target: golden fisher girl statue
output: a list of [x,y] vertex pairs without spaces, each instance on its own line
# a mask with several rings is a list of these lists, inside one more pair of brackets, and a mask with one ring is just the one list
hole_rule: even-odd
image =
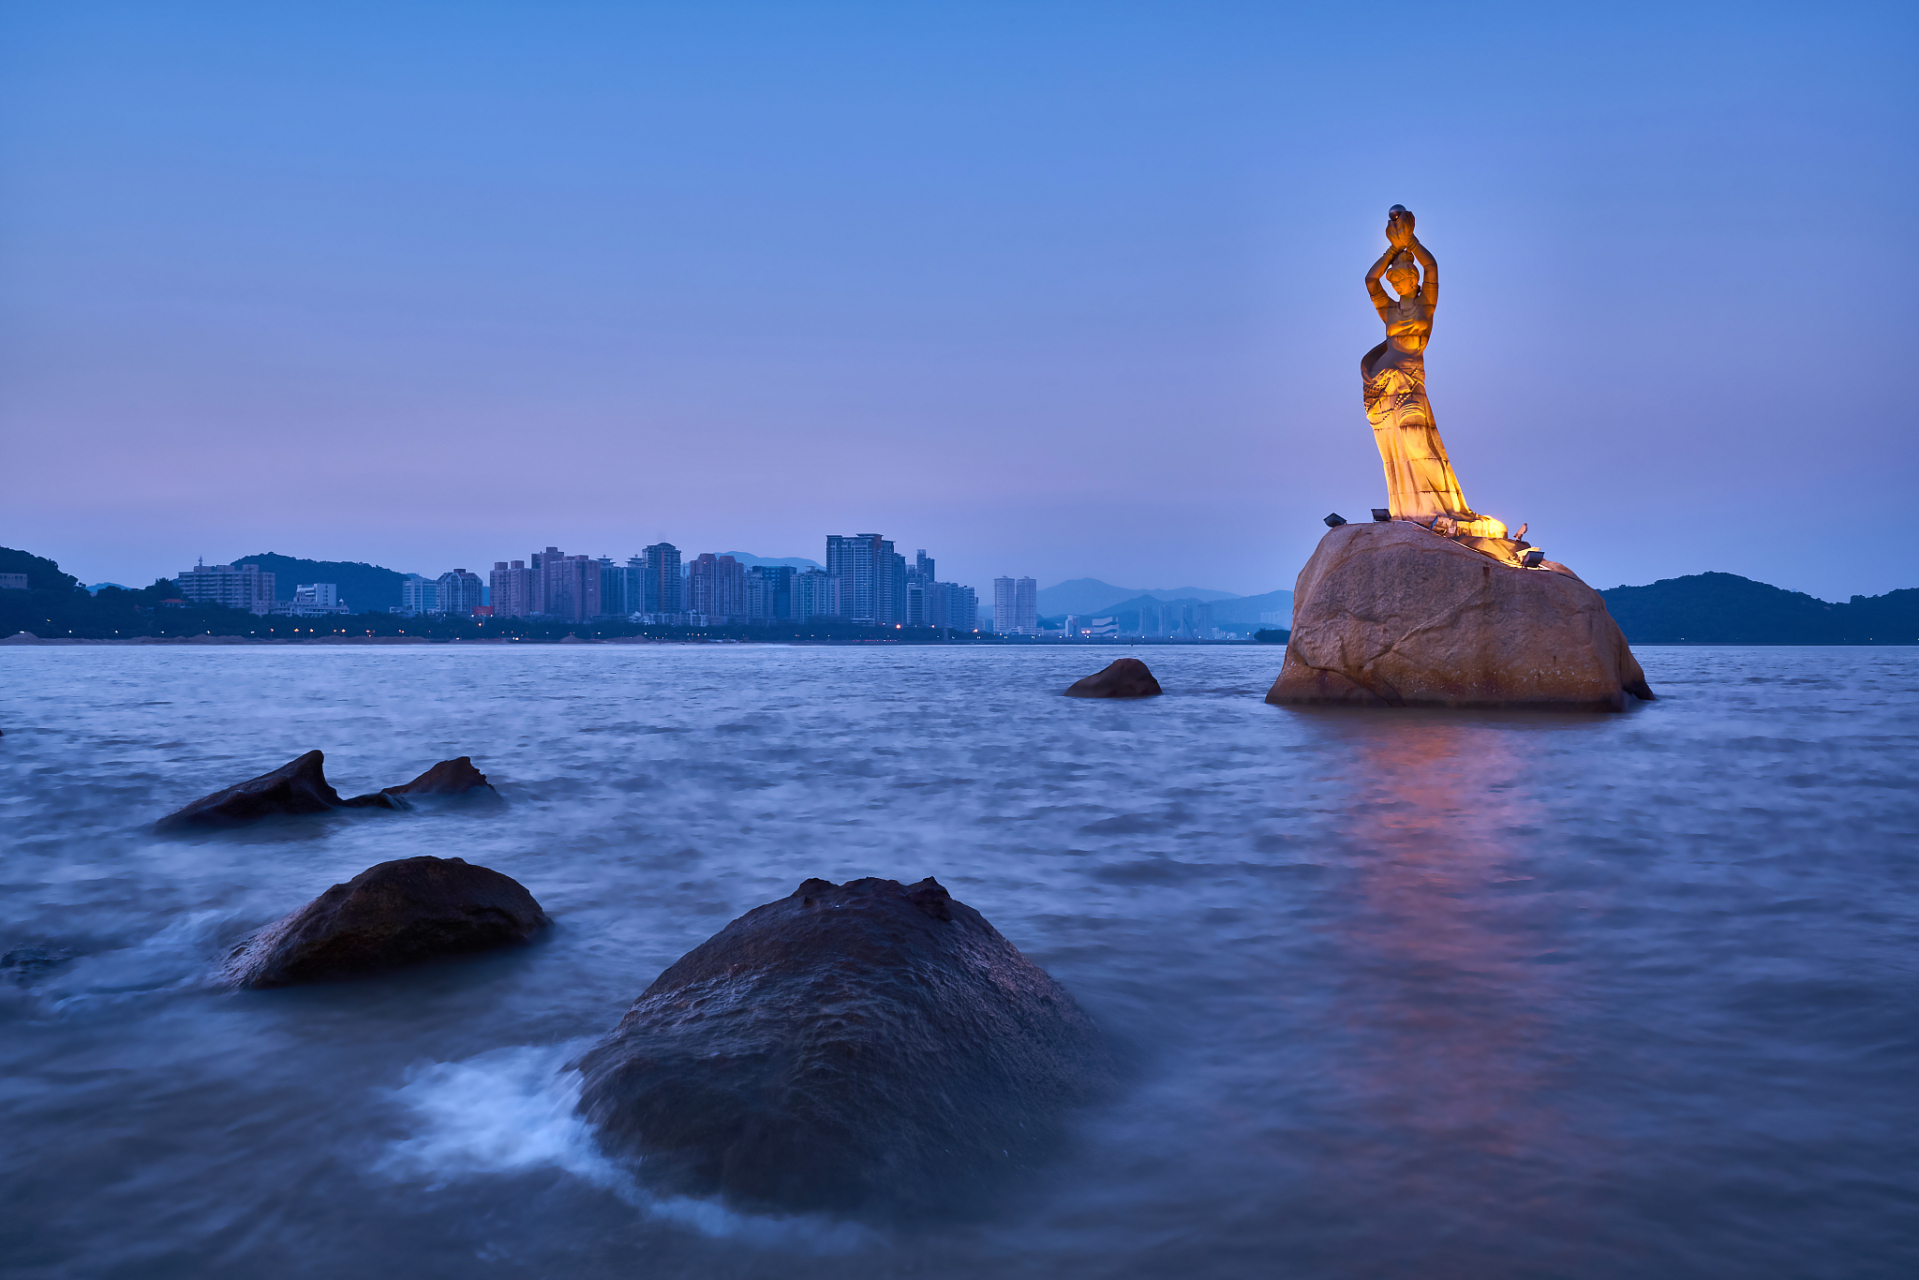
[[[1390,244],[1365,277],[1366,286],[1385,326],[1386,340],[1366,353],[1361,364],[1366,411],[1385,467],[1391,518],[1414,521],[1444,535],[1466,538],[1508,539],[1506,526],[1499,520],[1476,513],[1467,504],[1439,434],[1425,388],[1424,350],[1430,339],[1438,291],[1436,260],[1415,235],[1413,213],[1396,204],[1390,211],[1386,231]],[[1379,284],[1382,274],[1398,296],[1391,298]]]

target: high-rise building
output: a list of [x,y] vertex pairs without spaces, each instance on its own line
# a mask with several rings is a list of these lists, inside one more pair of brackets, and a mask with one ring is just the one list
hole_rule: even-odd
[[954,583],[937,584],[936,599],[942,612],[936,613],[934,624],[963,632],[977,631],[979,625],[977,595],[973,588]]
[[474,609],[482,604],[482,582],[478,575],[458,567],[437,579],[434,612],[463,617],[472,617]]
[[521,560],[496,562],[490,576],[491,602],[495,617],[526,617],[538,611],[541,597],[537,571]]
[[539,603],[538,612],[555,619],[576,622],[583,621],[599,615],[600,565],[595,558],[584,555],[567,555],[550,545],[545,551],[534,555]]
[[1002,577],[994,580],[994,631],[1001,634],[1032,635],[1037,633],[1037,585],[1035,579]]
[[412,616],[437,611],[438,585],[436,581],[417,574],[409,574],[403,580],[401,587],[401,603],[398,611],[405,615]]
[[759,565],[748,569],[746,575],[746,613],[750,624],[769,625],[793,620],[793,587],[796,571],[793,566]]
[[886,607],[879,619],[880,625],[904,625],[907,614],[907,585],[909,574],[907,563],[903,555],[890,550],[891,544],[887,543],[886,561],[889,572],[888,588],[884,595]]
[[680,552],[673,544],[663,542],[644,548],[640,558],[642,573],[642,612],[649,614],[678,614],[684,612],[684,585]]
[[817,618],[836,618],[840,616],[839,581],[822,569],[808,569],[795,574],[792,583],[792,619],[798,623]]
[[828,535],[825,572],[838,581],[840,616],[856,625],[891,626],[904,621],[905,559],[896,553],[892,542],[875,533],[850,536]]
[[608,557],[599,558],[601,583],[600,592],[600,608],[603,615],[622,617],[644,612],[644,563],[642,557],[635,555],[623,566],[617,565]]
[[[529,565],[533,572],[533,592],[530,611],[531,615],[546,615],[552,612],[550,601],[553,592],[562,586],[558,566],[566,557],[557,547],[548,546],[544,552],[533,552]],[[554,566],[550,574],[548,570],[549,563]]]
[[182,572],[177,578],[182,599],[190,603],[208,603],[246,610],[263,616],[272,610],[275,594],[275,575],[252,564],[206,566],[202,563]]
[[940,606],[937,598],[939,585],[935,579],[935,561],[919,548],[912,563],[905,565],[901,612],[904,625],[912,627],[940,626],[945,624],[937,620],[940,613]]
[[685,586],[686,602],[685,612],[701,616],[714,626],[745,620],[747,611],[744,567],[733,556],[704,553],[688,564]]

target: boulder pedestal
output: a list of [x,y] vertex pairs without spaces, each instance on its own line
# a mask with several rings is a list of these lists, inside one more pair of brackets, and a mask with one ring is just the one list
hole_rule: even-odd
[[1641,668],[1599,594],[1562,565],[1520,568],[1405,521],[1340,525],[1327,533],[1296,582],[1292,631],[1281,672],[1265,699],[1277,705],[1344,705],[1623,710],[1627,696],[1652,699]]

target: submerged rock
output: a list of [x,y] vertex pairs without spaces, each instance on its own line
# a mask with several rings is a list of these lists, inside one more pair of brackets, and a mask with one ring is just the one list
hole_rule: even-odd
[[37,945],[31,945],[11,950],[0,956],[0,974],[5,974],[18,984],[27,985],[71,960],[74,956],[70,950]]
[[506,875],[462,860],[422,856],[378,864],[343,884],[336,884],[311,902],[256,933],[230,954],[225,975],[238,986],[267,988],[371,974],[442,957],[471,953],[528,942],[550,923],[537,902],[521,884]]
[[470,757],[463,756],[440,762],[408,783],[382,789],[382,794],[412,797],[439,797],[446,798],[469,797],[477,793],[490,798],[498,798],[498,793],[488,782],[486,775],[472,765]]
[[1160,695],[1163,691],[1148,667],[1142,660],[1121,657],[1099,672],[1080,679],[1064,691],[1066,696],[1093,698],[1134,698]]
[[1516,567],[1406,521],[1341,526],[1326,533],[1296,583],[1292,630],[1281,671],[1265,700],[1272,704],[1401,706],[1524,707],[1623,710],[1626,694],[1649,701],[1653,696],[1639,665],[1600,595],[1562,566]]
[[273,771],[205,796],[158,820],[153,827],[157,833],[237,827],[271,817],[306,815],[337,809],[374,807],[397,808],[401,804],[381,792],[343,800],[323,776],[324,754],[316,748]]
[[956,901],[931,877],[911,886],[871,877],[838,885],[812,878],[787,898],[755,908],[685,955],[651,984],[613,1032],[575,1064],[585,1076],[580,1109],[610,1146],[645,1157],[645,1172],[684,1193],[724,1195],[753,1207],[914,1216],[953,1210],[990,1187],[991,1175],[1029,1166],[1059,1139],[1069,1110],[1097,1096],[1111,1081],[1111,1061],[1094,1025],[1063,987],[1025,958],[974,909]]

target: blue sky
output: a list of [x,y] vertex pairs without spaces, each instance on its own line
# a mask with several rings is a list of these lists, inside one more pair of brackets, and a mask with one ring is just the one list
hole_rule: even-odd
[[623,556],[650,542],[818,558],[825,533],[880,530],[975,586],[1002,573],[1257,592],[1290,585],[1333,509],[1354,517],[1385,499],[1356,369],[1380,331],[1361,284],[1389,204],[1410,205],[1443,271],[1428,387],[1466,494],[1600,586],[1720,569],[1833,598],[1919,585],[1914,397],[1919,19],[1910,5],[1734,6],[820,5],[14,5],[0,8],[0,441],[9,478],[0,541],[53,556],[84,579],[146,580],[193,562],[267,550],[439,573],[546,547]]

